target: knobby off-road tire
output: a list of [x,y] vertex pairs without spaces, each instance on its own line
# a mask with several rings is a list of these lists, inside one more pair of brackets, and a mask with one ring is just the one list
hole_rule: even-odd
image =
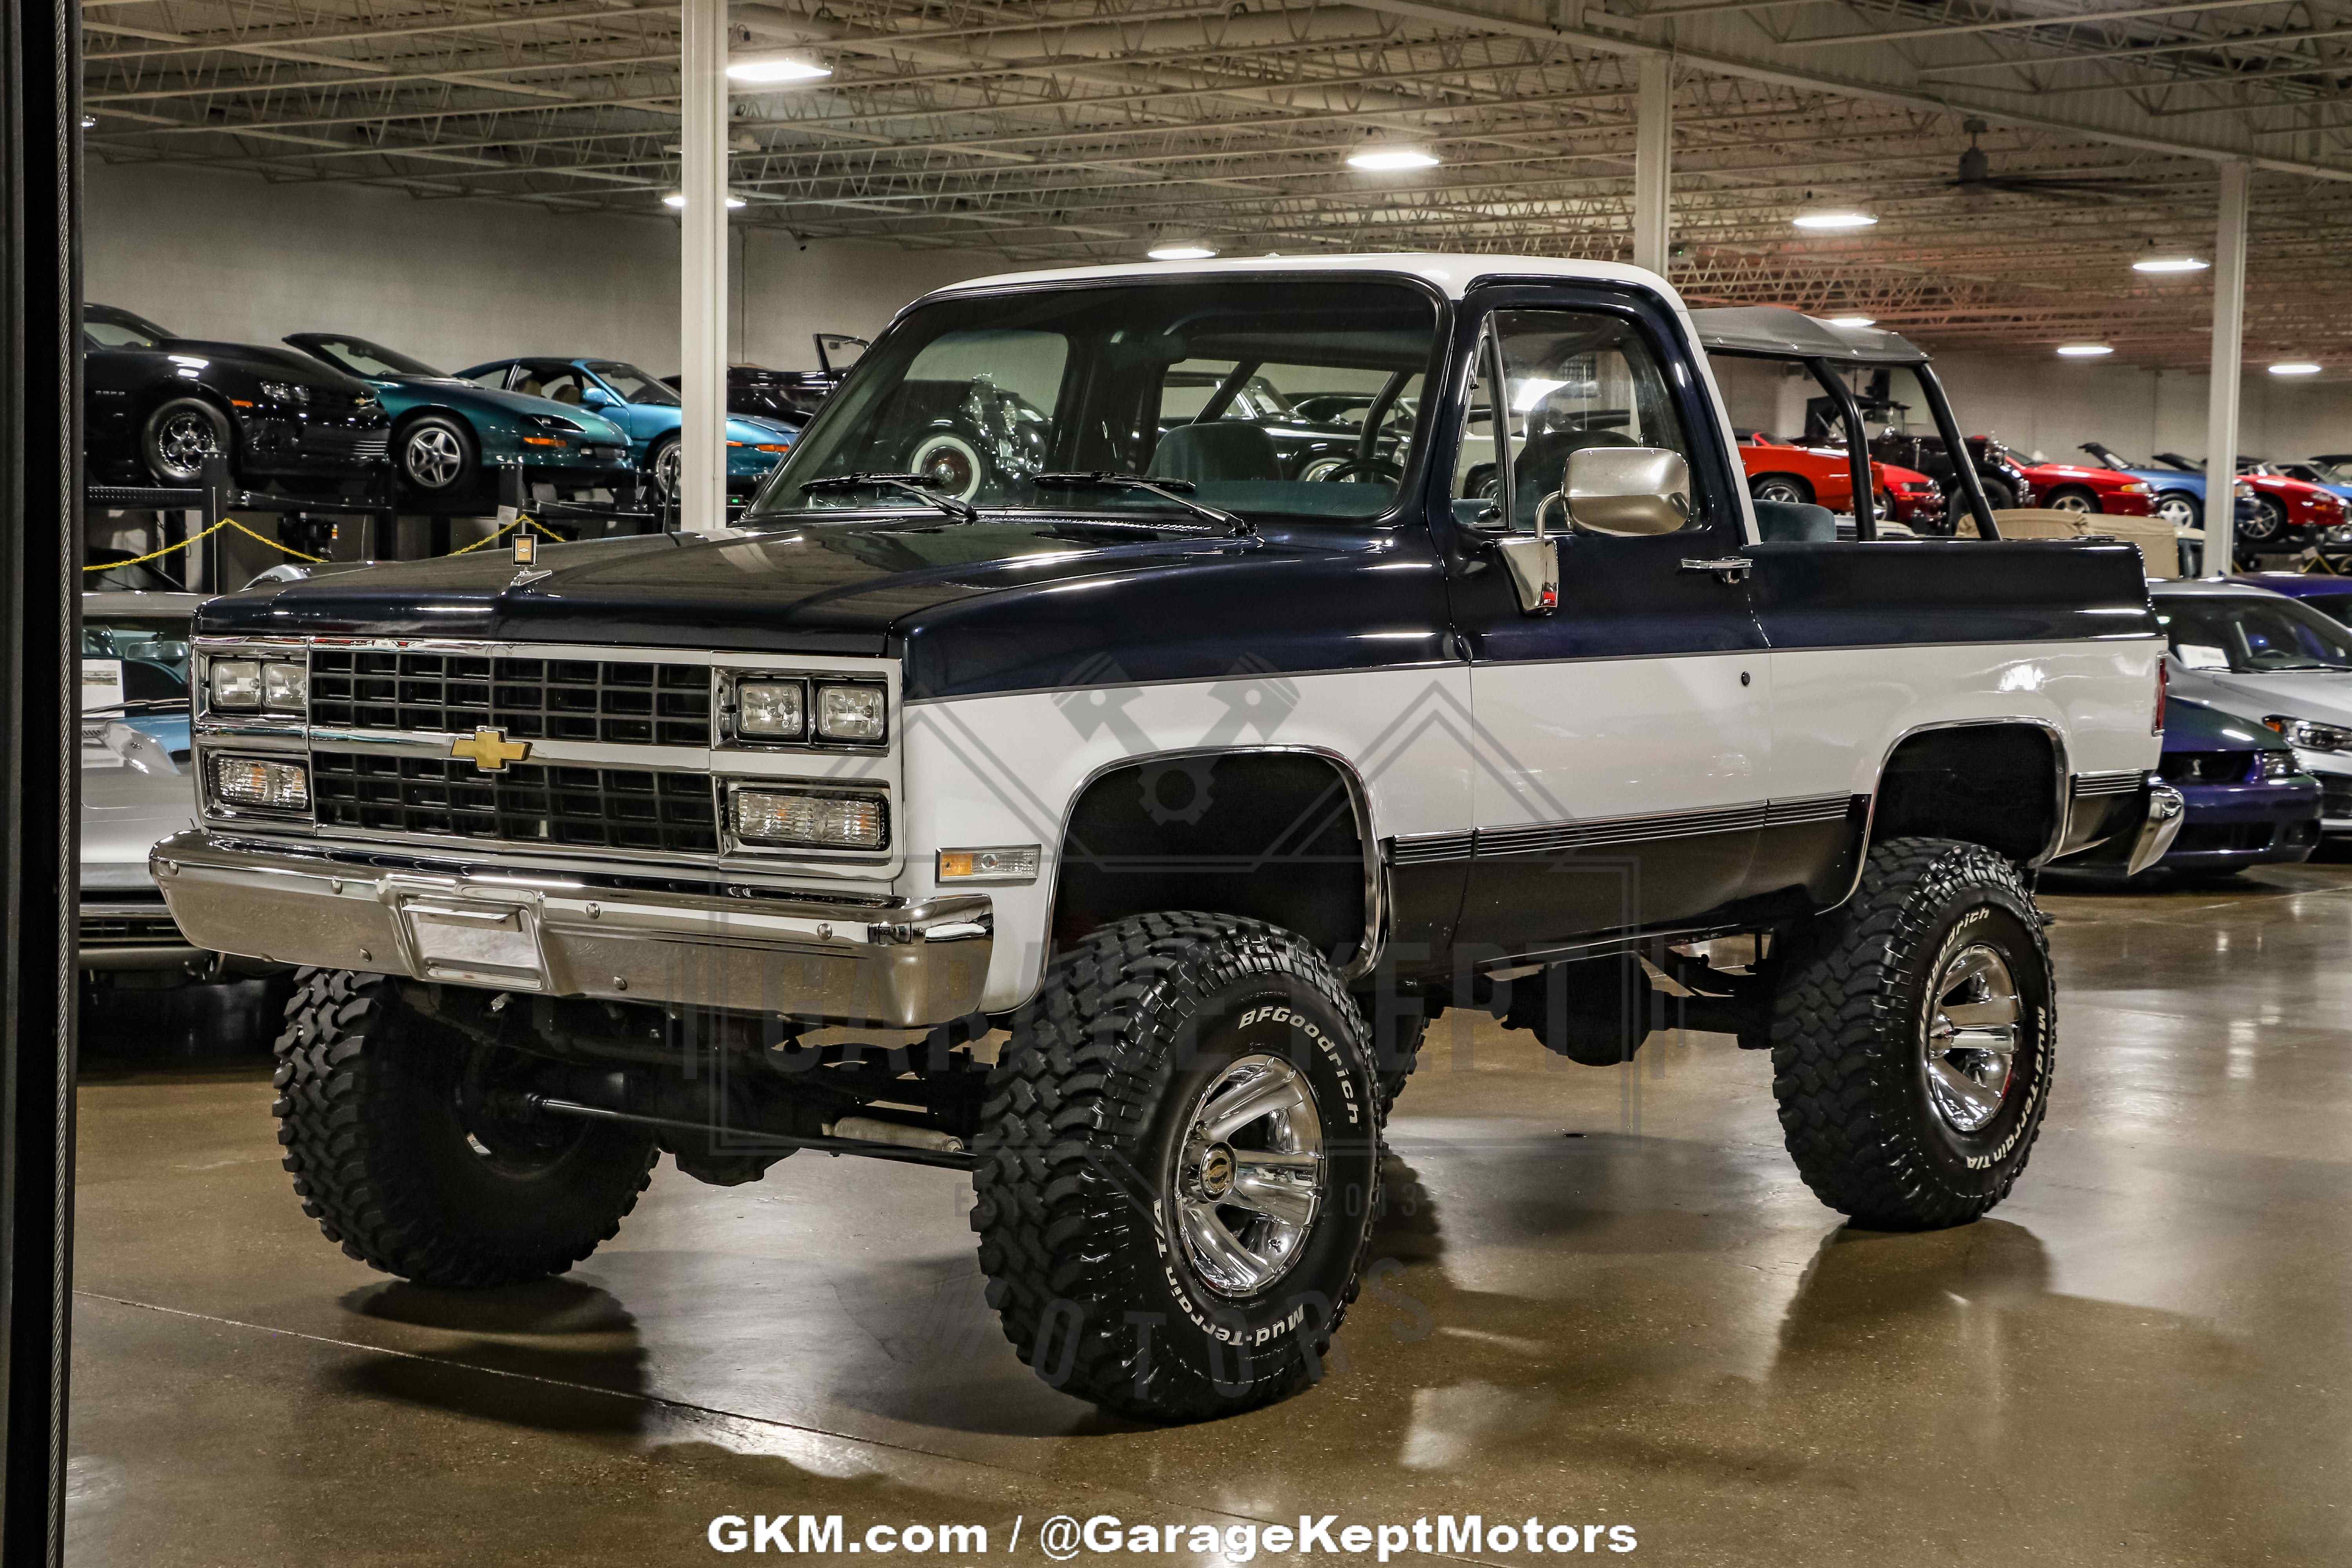
[[646,1186],[657,1152],[649,1135],[622,1125],[499,1114],[500,1077],[528,1066],[522,1058],[471,1045],[410,1010],[385,976],[304,968],[276,1047],[278,1137],[303,1209],[351,1258],[423,1285],[481,1288],[528,1281],[564,1272],[612,1236]]
[[1425,1014],[1414,1013],[1373,1025],[1372,1053],[1376,1069],[1377,1110],[1379,1122],[1385,1127],[1397,1100],[1416,1068],[1430,1021]]
[[[1828,1205],[1874,1229],[1924,1229],[1962,1224],[1985,1213],[2005,1197],[2024,1168],[2046,1108],[2056,1044],[2054,994],[2042,924],[2015,866],[1987,847],[1952,840],[1906,837],[1873,848],[1854,899],[1794,937],[1776,996],[1771,1032],[1774,1089],[1787,1146],[1807,1184]],[[1994,1072],[2003,1012],[2013,1015],[2006,1071]]]
[[[1181,911],[1135,918],[1106,927],[1055,960],[1037,998],[1020,1013],[991,1079],[983,1116],[973,1224],[991,1301],[1018,1352],[1051,1384],[1118,1413],[1156,1421],[1199,1419],[1246,1410],[1312,1384],[1358,1284],[1381,1194],[1376,1087],[1360,1016],[1330,966],[1300,938],[1262,922],[1217,914]],[[1287,1146],[1292,1172],[1309,1142],[1320,1142],[1319,1190],[1309,1217],[1277,1248],[1244,1211],[1211,1208],[1262,1246],[1280,1270],[1253,1285],[1199,1243],[1202,1198],[1258,1179]],[[1244,1092],[1291,1108],[1201,1142],[1187,1135]]]

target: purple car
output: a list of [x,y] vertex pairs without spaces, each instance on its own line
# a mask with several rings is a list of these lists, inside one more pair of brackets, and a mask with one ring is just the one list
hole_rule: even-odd
[[2236,584],[2264,589],[2297,598],[2335,620],[2352,626],[2352,576],[2318,573],[2276,572],[2239,574],[2229,580]]
[[2199,873],[2231,872],[2263,864],[2300,862],[2309,857],[2319,842],[2323,792],[2317,780],[2301,769],[2292,747],[2265,726],[2177,696],[2168,705],[2158,773],[2180,791],[2188,805],[2184,822],[2171,848],[2151,869]]

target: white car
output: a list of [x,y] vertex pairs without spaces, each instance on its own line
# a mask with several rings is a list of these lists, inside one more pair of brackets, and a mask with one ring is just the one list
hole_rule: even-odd
[[2352,628],[2292,597],[2237,584],[2186,580],[2151,584],[2151,599],[2167,635],[2171,692],[2267,725],[2288,740],[2305,770],[2318,777],[2325,791],[2322,827],[2325,834],[2352,834]]
[[110,591],[84,595],[80,657],[80,749],[79,951],[82,970],[111,984],[169,984],[215,969],[218,955],[188,943],[166,907],[149,867],[149,851],[159,840],[194,826],[196,813],[190,754],[186,680],[191,618],[203,595]]

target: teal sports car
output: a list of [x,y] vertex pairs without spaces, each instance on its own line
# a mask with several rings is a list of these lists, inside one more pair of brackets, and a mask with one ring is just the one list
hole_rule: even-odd
[[[679,468],[678,436],[683,416],[677,392],[648,373],[625,362],[584,356],[572,359],[524,357],[488,362],[460,373],[475,384],[553,398],[569,408],[593,408],[626,429],[638,465],[651,481],[656,497],[666,500],[675,493]],[[747,500],[798,438],[799,427],[773,418],[730,414],[726,424],[726,488],[731,504]]]
[[481,385],[446,374],[377,343],[346,334],[304,331],[283,340],[303,353],[373,386],[391,419],[390,459],[401,485],[411,497],[432,506],[477,505],[494,500],[496,470],[520,468],[528,491],[537,485],[565,490],[631,488],[636,477],[630,437],[617,423],[591,409]]

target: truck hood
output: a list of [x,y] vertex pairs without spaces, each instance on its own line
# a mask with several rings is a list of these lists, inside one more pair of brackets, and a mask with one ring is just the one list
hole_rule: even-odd
[[914,616],[979,597],[1052,595],[1082,581],[1205,569],[1239,556],[1302,553],[1297,548],[1188,526],[1104,525],[1031,518],[959,524],[892,517],[701,536],[653,536],[548,547],[527,569],[501,549],[257,586],[206,604],[196,622],[200,634],[357,635],[729,648],[862,655],[884,653]]

